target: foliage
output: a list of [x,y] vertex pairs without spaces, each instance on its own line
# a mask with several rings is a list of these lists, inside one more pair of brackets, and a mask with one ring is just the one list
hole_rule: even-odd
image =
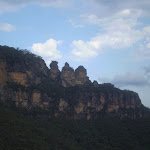
[[[150,150],[150,117],[133,120],[128,119],[120,120],[116,118],[103,118],[96,120],[72,120],[61,118],[54,118],[48,119],[47,114],[50,114],[52,112],[38,108],[33,108],[28,111],[25,109],[16,108],[4,103],[0,102],[0,149],[5,150],[101,150],[99,149],[106,150]],[[11,89],[16,92],[20,90],[23,91],[31,92],[36,89],[41,92],[41,95],[45,93],[50,97],[54,99],[54,103],[58,102],[60,98],[64,98],[70,105],[74,106],[82,94],[90,99],[93,93],[99,97],[102,95],[107,99],[109,94],[118,95],[123,94],[127,97],[134,95],[136,93],[129,91],[125,90],[123,91],[115,87],[111,84],[103,84],[96,88],[90,85],[86,86],[80,86],[68,87],[64,88],[57,83],[53,82],[47,77],[42,74],[43,79],[40,85],[31,84],[30,86],[26,87],[17,83],[13,82],[7,82],[5,91]],[[33,63],[43,60],[39,57],[25,50],[21,50],[5,46],[0,46],[0,59],[3,59],[6,63],[9,71],[13,70],[23,72],[31,69],[29,68],[34,68],[36,76],[42,75],[37,73]],[[146,111],[148,109],[144,110],[144,106],[142,112]],[[46,114],[46,117],[43,116]],[[0,98],[1,100],[1,93]]]
[[[5,60],[7,64],[13,64],[11,65],[18,63],[19,63],[19,64],[24,66],[25,65],[25,61],[29,62],[34,59],[39,59],[37,60],[41,59],[41,57],[36,55],[32,53],[27,50],[20,50],[19,48],[15,48],[6,46],[0,46],[0,59],[1,59]],[[27,63],[26,66],[28,65]]]
[[136,120],[124,119],[126,120],[120,120],[115,118],[109,119],[103,119],[87,121],[88,120],[70,120],[61,118],[57,119],[39,119],[28,116],[26,116],[15,108],[3,103],[0,103],[0,149],[7,150],[97,150],[101,149],[106,150],[128,150],[126,149],[133,150],[150,150],[150,118],[143,118]]
[[14,82],[8,82],[7,80],[5,87],[3,88],[10,88],[14,90],[12,91],[16,91],[16,92],[20,90],[23,91],[25,91],[26,88],[24,88],[26,87],[18,83]]
[[[44,62],[42,58],[41,57],[34,54],[29,51],[25,50],[20,50],[19,48],[15,48],[6,46],[0,46],[0,59],[4,61],[6,63],[7,67],[8,68],[6,68],[8,72],[20,72],[24,73],[28,70],[29,71],[31,71],[35,73],[37,77],[41,77],[42,75],[44,78],[44,74],[39,68],[39,66],[42,66],[40,65],[45,63]],[[45,66],[46,68],[46,65]]]

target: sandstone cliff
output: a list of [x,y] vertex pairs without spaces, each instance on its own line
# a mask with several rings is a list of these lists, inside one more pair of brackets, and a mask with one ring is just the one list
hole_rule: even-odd
[[58,62],[54,61],[52,61],[50,65],[50,69],[51,67],[50,72],[50,78],[54,81],[58,81],[60,77],[60,70],[58,68]]
[[62,86],[66,87],[69,86],[74,86],[75,84],[75,74],[74,69],[70,67],[68,63],[65,63],[65,65],[62,69],[61,76],[60,75],[61,81]]
[[15,82],[22,85],[27,86],[28,86],[32,84],[38,85],[39,84],[46,78],[47,78],[49,70],[46,65],[44,61],[39,57],[27,51],[23,51],[15,50],[14,48],[10,48],[5,46],[4,47],[0,47],[0,75],[1,77],[0,82],[2,83],[11,82]]
[[66,61],[64,68],[63,66],[61,73],[60,70],[58,68],[58,62],[54,61],[52,61],[50,65],[51,69],[50,67],[50,77],[53,81],[60,82],[62,86],[66,87],[78,85],[87,85],[91,84],[91,81],[90,81],[88,76],[87,75],[86,69],[82,66],[79,66],[74,72],[74,69],[70,67],[70,66]]
[[0,46],[0,99],[4,102],[14,103],[18,107],[23,107],[28,110],[32,110],[34,108],[39,108],[42,110],[46,110],[49,116],[59,117],[59,116],[72,118],[75,119],[95,119],[95,118],[111,116],[112,117],[116,116],[120,118],[128,117],[133,118],[142,117],[143,115],[142,110],[143,106],[139,97],[137,93],[130,91],[121,90],[115,87],[111,84],[99,84],[95,80],[92,84],[87,75],[86,69],[82,66],[79,66],[74,72],[74,69],[70,67],[68,63],[65,63],[65,65],[62,69],[62,71],[59,70],[57,61],[52,61],[50,65],[50,70],[46,65],[44,61],[39,57],[26,51],[14,50],[16,49],[4,46]]

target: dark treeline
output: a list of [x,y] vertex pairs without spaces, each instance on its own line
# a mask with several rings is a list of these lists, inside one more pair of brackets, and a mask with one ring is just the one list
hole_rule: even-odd
[[150,150],[150,118],[143,118],[135,120],[126,119],[122,120],[115,118],[92,120],[89,121],[85,120],[73,120],[58,118],[60,119],[42,119],[36,118],[22,114],[28,114],[23,112],[24,110],[18,110],[18,108],[10,106],[7,104],[0,103],[0,149],[5,150],[101,150],[99,149],[106,150]]

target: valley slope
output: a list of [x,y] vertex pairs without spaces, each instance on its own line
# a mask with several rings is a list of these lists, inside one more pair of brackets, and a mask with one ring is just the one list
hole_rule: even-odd
[[61,71],[59,70],[57,61],[52,61],[50,65],[50,70],[46,65],[44,61],[41,57],[35,55],[26,50],[21,50],[10,47],[4,46],[0,46],[0,97],[1,101],[5,102],[10,103],[18,107],[24,108],[30,111],[35,110],[40,110],[37,115],[42,115],[50,117],[48,118],[57,117],[63,117],[75,119],[87,119],[87,120],[107,117],[130,118],[134,119],[146,116],[148,114],[139,97],[138,94],[132,91],[125,90],[121,90],[117,88],[113,85],[109,83],[105,84],[98,84],[96,80],[92,83],[87,75],[86,69],[82,66],[80,66],[75,70],[70,67],[68,63],[65,64]]

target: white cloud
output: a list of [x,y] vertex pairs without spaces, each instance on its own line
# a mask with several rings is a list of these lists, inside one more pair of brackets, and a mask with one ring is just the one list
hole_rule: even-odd
[[69,19],[68,22],[75,28],[83,28],[85,26],[83,25],[78,23],[78,24],[73,21],[74,20]]
[[110,26],[111,23],[116,20],[123,20],[124,22],[124,23],[128,24],[132,27],[136,25],[137,25],[137,19],[141,16],[142,12],[142,10],[136,9],[122,9],[124,10],[120,10],[120,11],[115,13],[114,15],[114,13],[106,17],[99,17],[98,15],[94,14],[84,14],[80,15],[81,18],[90,23],[93,24],[99,25],[101,27],[105,27],[103,28],[107,27],[106,28]]
[[[149,26],[142,28],[143,24],[139,21],[144,15],[149,15],[150,13],[150,9],[147,9],[150,7],[150,3],[146,0],[141,1],[139,0],[134,0],[132,1],[128,0],[123,2],[118,0],[110,1],[101,0],[101,1],[96,0],[90,1],[92,0],[84,0],[85,3],[87,3],[86,8],[88,5],[88,10],[85,9],[85,13],[81,15],[80,14],[80,19],[86,24],[93,24],[98,26],[100,30],[100,32],[89,40],[87,41],[82,41],[82,45],[77,41],[79,44],[74,45],[75,40],[73,42],[74,48],[73,46],[72,54],[78,57],[78,54],[80,54],[80,57],[84,58],[88,55],[82,52],[86,50],[81,50],[82,47],[88,47],[88,51],[92,50],[93,54],[94,52],[98,55],[102,52],[106,51],[108,49],[117,49],[128,48],[136,44],[138,47],[139,45],[139,41],[145,40],[145,39],[149,37],[149,40],[150,38],[150,28]],[[142,50],[144,53],[139,55],[137,54],[142,52],[138,52],[138,48],[135,55],[139,56],[141,60],[150,58],[149,54],[150,40],[142,44],[144,45],[143,46]],[[99,43],[97,47],[96,48],[88,46],[90,42],[95,43]],[[89,58],[94,56],[89,54],[88,57]],[[75,49],[76,53],[74,53],[74,49]]]
[[147,26],[142,29],[143,36],[144,34],[143,40],[138,46],[137,50],[133,53],[133,55],[135,59],[135,60],[142,61],[146,60],[150,60],[150,26]]
[[147,26],[143,28],[143,32],[147,33],[146,34],[150,33],[150,26]]
[[44,43],[36,43],[32,45],[32,51],[38,55],[42,56],[44,58],[47,63],[47,65],[50,61],[54,59],[54,60],[62,58],[60,51],[57,49],[57,46],[63,42],[61,41],[57,41],[51,38],[51,39],[48,40]]
[[143,61],[150,60],[150,48],[142,44],[140,44],[140,45],[136,51],[134,51],[133,56],[135,60],[136,61]]
[[95,50],[96,46],[96,43],[88,42],[86,43],[81,40],[77,40],[79,41],[73,41],[72,44],[73,49],[72,50],[73,55],[74,55],[80,58],[80,57],[83,58],[87,58],[97,56],[98,54]]
[[11,12],[15,11],[20,8],[25,7],[27,5],[32,4],[36,4],[41,6],[50,7],[70,7],[72,2],[72,0],[41,0],[43,1],[39,0],[0,0],[0,13],[9,12]]
[[149,43],[145,46],[148,48],[150,48],[150,43]]
[[23,3],[19,3],[21,2],[15,3],[18,1],[12,1],[14,0],[10,1],[11,0],[7,1],[8,0],[4,1],[6,0],[0,0],[0,15],[2,13],[9,12],[13,12],[17,10],[17,9],[22,7],[26,5]]
[[150,74],[150,65],[145,67],[144,68],[145,72],[149,74]]
[[35,1],[33,0],[33,2],[39,4],[43,6],[50,7],[70,7],[72,3],[72,0],[42,0],[44,1],[39,0]]
[[120,87],[127,86],[136,86],[134,87],[138,86],[142,86],[149,85],[148,79],[144,76],[145,75],[141,73],[137,73],[127,72],[123,74],[119,74],[115,76],[111,79],[107,78],[99,78],[100,83],[101,82],[108,83],[108,82]]
[[6,23],[0,23],[0,31],[6,32],[10,32],[16,30],[16,27],[10,24]]
[[[101,0],[78,0],[80,1],[72,0],[20,0],[0,0],[0,13],[14,11],[18,9],[26,6],[30,4],[35,4],[46,7],[65,7],[69,8],[74,6],[73,12],[74,10],[78,14],[82,14],[79,21],[75,21],[74,21],[72,17],[69,21],[75,28],[83,28],[83,23],[87,22],[98,26],[102,32],[96,35],[87,41],[77,40],[72,42],[72,55],[82,58],[88,58],[96,56],[108,49],[116,49],[127,48],[131,46],[141,40],[150,33],[150,28],[148,27],[144,28],[143,30],[138,28],[139,24],[140,26],[139,18],[145,15],[150,15],[150,1],[146,0],[128,0],[124,1],[116,0],[111,1]],[[149,42],[147,42],[145,46],[149,48]],[[146,53],[149,53],[147,48]],[[85,20],[82,22],[78,22],[82,20]]]
[[[107,0],[83,0],[86,6],[86,8],[81,8],[84,9],[85,9],[85,11],[91,14],[93,14],[93,13],[99,16],[100,17],[105,17],[103,18],[110,16],[111,16],[123,10],[131,9],[135,9],[142,10],[142,15],[149,15],[150,11],[150,1],[148,0],[124,0],[126,1],[117,0],[109,1],[111,0],[105,1]],[[130,13],[127,11],[123,13],[126,14],[124,15],[128,15]],[[87,8],[89,9],[86,9]]]
[[99,33],[98,35],[85,42],[80,40],[78,41],[73,41],[72,45],[73,47],[72,54],[76,56],[79,56],[83,58],[89,58],[95,56],[96,56],[100,53],[105,51],[105,50],[110,48],[113,49],[118,49],[131,47],[134,44],[140,40],[143,39],[144,35],[143,31],[139,29],[140,30],[136,29],[136,28],[138,24],[137,20],[140,15],[141,14],[139,10],[132,10],[126,9],[119,12],[113,16],[105,18],[99,18],[98,16],[94,15],[90,15],[86,16],[82,15],[81,17],[90,23],[98,25],[100,29],[104,31],[103,35]]
[[144,66],[145,74],[146,78],[147,76],[147,80],[149,81],[150,84],[150,65],[145,67]]

